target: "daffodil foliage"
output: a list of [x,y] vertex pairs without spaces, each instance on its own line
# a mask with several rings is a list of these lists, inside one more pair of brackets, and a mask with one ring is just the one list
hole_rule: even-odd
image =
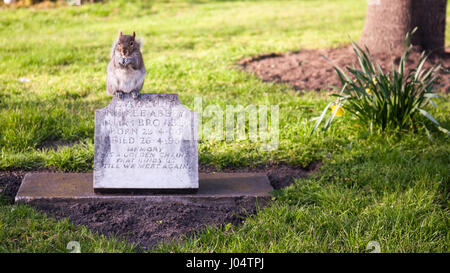
[[431,139],[426,123],[433,124],[441,131],[449,135],[449,132],[425,109],[430,105],[437,107],[433,100],[440,96],[434,92],[438,78],[437,72],[442,68],[439,64],[424,70],[424,65],[428,56],[423,52],[416,67],[405,71],[405,64],[413,48],[409,44],[411,36],[415,30],[406,36],[404,51],[396,68],[391,57],[392,68],[391,72],[384,72],[366,47],[364,51],[356,43],[352,42],[352,46],[359,62],[360,69],[347,67],[345,71],[337,65],[333,65],[343,86],[338,94],[332,94],[338,99],[329,103],[318,118],[312,132],[316,130],[327,114],[327,110],[331,110],[331,115],[323,128],[326,132],[335,117],[339,117],[348,113],[367,126],[371,132],[375,129],[394,129],[403,130],[413,128],[424,127]]

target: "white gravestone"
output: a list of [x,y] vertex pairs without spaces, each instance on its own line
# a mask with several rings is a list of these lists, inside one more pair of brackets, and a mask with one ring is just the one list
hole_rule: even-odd
[[129,94],[125,94],[123,99],[114,97],[111,103],[104,108],[96,111],[95,120],[94,190],[98,192],[115,192],[128,191],[135,192],[143,190],[158,191],[169,190],[195,192],[198,188],[198,155],[197,132],[197,114],[181,104],[176,94],[141,94],[139,98],[135,100]]

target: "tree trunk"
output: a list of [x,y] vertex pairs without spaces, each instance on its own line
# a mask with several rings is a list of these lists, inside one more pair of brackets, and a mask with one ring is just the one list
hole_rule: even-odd
[[411,31],[415,27],[419,27],[416,33],[412,38],[412,44],[418,46],[423,50],[432,51],[438,53],[444,51],[445,41],[445,21],[447,4],[447,0],[367,0],[369,1],[365,24],[360,42],[360,44],[368,47],[371,52],[375,53],[389,51],[389,47],[392,47],[394,53],[400,52],[403,48],[406,33]]
[[447,0],[416,0],[413,5],[413,9],[415,14],[416,22],[417,27],[418,25],[418,31],[417,33],[420,38],[420,44],[423,50],[436,50],[436,52],[443,52],[445,45],[445,32],[446,16]]

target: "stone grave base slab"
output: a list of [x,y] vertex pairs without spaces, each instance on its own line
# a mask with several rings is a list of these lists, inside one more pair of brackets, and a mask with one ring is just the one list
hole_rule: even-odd
[[259,200],[263,203],[269,200],[271,196],[270,192],[273,190],[267,177],[264,173],[199,173],[199,190],[195,193],[184,193],[180,194],[159,192],[161,193],[150,192],[108,193],[95,193],[93,187],[93,173],[34,173],[25,175],[15,199],[19,203],[32,203],[67,202],[100,201],[114,200],[133,201],[164,202],[179,202],[184,203],[213,201],[230,201],[234,202],[241,199],[249,201],[254,200]]

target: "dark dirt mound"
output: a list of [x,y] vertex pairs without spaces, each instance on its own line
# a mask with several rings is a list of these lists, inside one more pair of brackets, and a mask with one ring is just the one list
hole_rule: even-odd
[[0,172],[0,197],[2,197],[12,204],[14,202],[14,198],[20,186],[22,179],[24,175],[24,172],[16,172],[13,171],[9,172]]
[[306,169],[300,168],[294,168],[287,166],[279,166],[281,167],[271,169],[266,172],[272,187],[275,189],[281,189],[287,187],[293,183],[295,178],[303,178],[314,172],[318,171],[321,165],[321,162],[312,162]]
[[232,203],[208,202],[203,201],[195,203],[184,204],[177,202],[154,203],[142,201],[126,201],[114,200],[97,202],[67,203],[59,203],[53,202],[46,204],[40,203],[32,206],[57,219],[69,218],[71,222],[77,225],[83,225],[94,231],[107,235],[114,235],[145,248],[152,246],[162,241],[183,240],[183,235],[195,232],[200,230],[208,225],[220,226],[222,224],[231,223],[238,226],[245,216],[255,214],[257,208],[253,203],[243,199]]
[[[340,86],[340,82],[336,73],[330,63],[322,57],[322,55],[326,57],[342,68],[355,66],[359,68],[357,60],[351,46],[334,49],[307,49],[296,52],[292,52],[284,54],[279,54],[273,53],[261,55],[251,58],[245,58],[237,62],[244,70],[255,74],[265,81],[272,81],[290,84],[297,90],[310,90],[331,89],[331,86]],[[450,49],[447,49],[445,54],[431,55],[425,66],[426,69],[435,64],[441,63],[442,67],[448,70],[450,69]],[[383,70],[389,71],[391,68],[391,57],[389,53],[374,54],[375,60],[379,63]],[[441,70],[440,77],[441,90],[446,93],[450,93],[450,76]],[[413,68],[418,62],[421,52],[414,49],[406,65],[408,69]],[[394,58],[394,64],[398,64],[400,57]]]
[[[71,203],[58,202],[40,203],[36,208],[57,219],[69,218],[71,222],[77,225],[84,225],[93,231],[108,235],[116,235],[145,248],[150,247],[162,241],[175,240],[182,240],[184,235],[197,232],[208,225],[218,226],[229,223],[236,225],[240,224],[244,217],[250,216],[256,213],[257,209],[256,205],[249,200],[243,198],[234,201],[203,202],[184,204],[177,202],[153,203],[142,201],[125,202],[116,200],[91,202]],[[224,172],[266,172],[274,189],[280,189],[291,184],[294,178],[304,177],[320,168],[320,163],[313,163],[306,169],[298,167],[284,166],[261,167],[256,169],[246,168],[220,170]],[[0,194],[12,203],[20,185],[22,179],[26,172],[0,172],[0,188],[4,191]],[[217,172],[214,168],[201,165],[200,172]]]

